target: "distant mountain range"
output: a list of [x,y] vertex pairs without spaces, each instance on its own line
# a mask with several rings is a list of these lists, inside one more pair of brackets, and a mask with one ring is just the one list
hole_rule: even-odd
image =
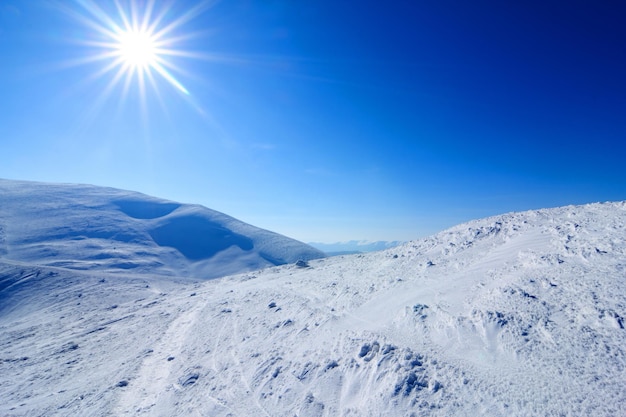
[[404,243],[406,243],[401,241],[366,241],[352,240],[344,242],[329,243],[311,242],[307,244],[318,249],[330,256],[345,254],[354,254],[378,251],[392,248]]

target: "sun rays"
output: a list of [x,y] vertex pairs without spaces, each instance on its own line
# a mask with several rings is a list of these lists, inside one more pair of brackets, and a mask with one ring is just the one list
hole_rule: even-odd
[[213,2],[203,1],[177,15],[172,2],[156,2],[156,0],[117,0],[105,4],[115,6],[108,9],[101,7],[101,3],[91,0],[74,0],[79,7],[62,6],[65,11],[90,29],[92,37],[75,41],[88,48],[85,56],[76,63],[83,64],[91,64],[101,61],[103,65],[91,78],[110,77],[103,95],[108,96],[118,86],[123,86],[122,99],[126,98],[132,86],[137,87],[141,100],[145,102],[147,89],[152,88],[161,100],[160,86],[164,84],[187,96],[189,92],[178,77],[185,72],[174,62],[178,58],[197,58],[199,54],[183,49],[183,43],[194,35],[180,33],[183,26],[208,8]]

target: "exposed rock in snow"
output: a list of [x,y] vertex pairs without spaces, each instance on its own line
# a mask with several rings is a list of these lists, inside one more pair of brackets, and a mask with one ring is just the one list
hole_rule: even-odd
[[[0,266],[0,416],[128,415],[155,416],[209,415],[214,416],[449,416],[626,415],[626,203],[607,203],[510,214],[471,222],[383,252],[310,260],[308,269],[291,264],[209,281],[192,283],[162,276],[136,275],[131,269],[112,278],[104,270],[80,271],[46,265],[13,261],[5,255]],[[19,249],[14,242],[7,254]]]

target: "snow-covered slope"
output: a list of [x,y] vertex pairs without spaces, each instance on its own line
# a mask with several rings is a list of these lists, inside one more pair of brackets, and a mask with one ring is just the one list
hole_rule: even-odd
[[44,265],[81,269],[114,271],[131,270],[137,273],[143,273],[212,278],[303,260],[324,257],[322,252],[295,240],[246,224],[224,214],[196,205],[186,205],[159,199],[133,192],[85,185],[67,185],[0,180],[0,256],[13,260]]
[[4,262],[0,270],[0,415],[11,416],[334,416],[626,416],[626,203],[607,203],[510,214],[471,222],[384,252],[322,259],[309,262],[309,268],[289,265],[198,283],[119,274],[112,280],[96,272]]

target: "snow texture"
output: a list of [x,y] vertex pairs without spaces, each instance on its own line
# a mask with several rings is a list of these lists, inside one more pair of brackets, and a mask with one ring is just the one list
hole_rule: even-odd
[[[386,251],[313,260],[304,267],[289,264],[207,281],[92,267],[68,268],[21,246],[42,240],[32,233],[23,233],[19,244],[10,237],[16,221],[3,215],[0,242],[5,248],[0,261],[0,416],[190,416],[527,416],[626,416],[626,203],[619,202],[515,213],[474,221]],[[162,249],[154,244],[145,256],[158,261]],[[37,254],[32,261],[10,257],[15,252]],[[66,226],[72,230],[81,217],[77,211]],[[170,208],[159,206],[151,215],[162,214]],[[46,239],[49,252],[56,246]],[[133,234],[142,231],[136,223]],[[149,221],[144,228],[155,230]]]

